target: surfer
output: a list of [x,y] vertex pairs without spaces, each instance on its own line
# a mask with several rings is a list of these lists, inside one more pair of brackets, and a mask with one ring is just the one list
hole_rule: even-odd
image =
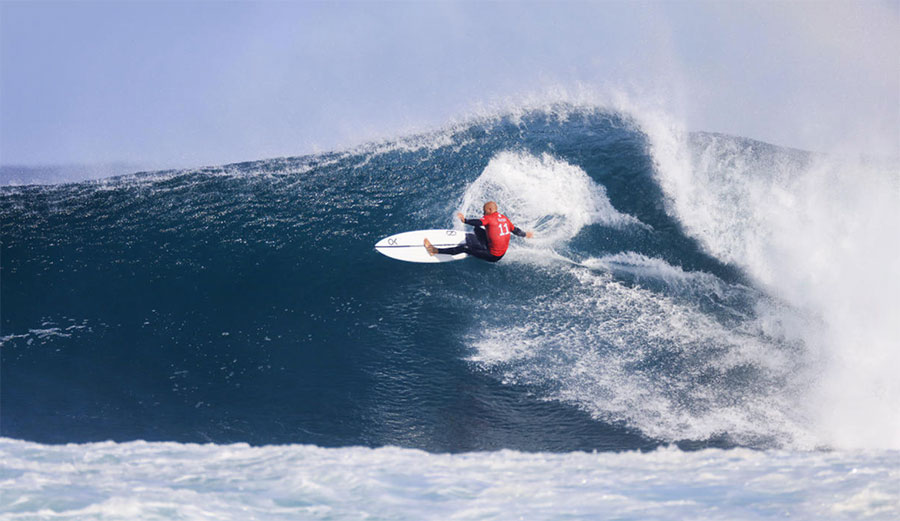
[[460,253],[465,253],[490,262],[498,262],[507,251],[511,233],[520,237],[533,238],[533,232],[525,232],[513,225],[506,216],[498,212],[497,202],[489,201],[483,205],[483,218],[466,219],[462,213],[457,213],[458,220],[474,227],[474,234],[466,234],[466,242],[455,247],[445,248],[435,248],[427,238],[424,241],[424,246],[430,255],[441,254],[454,255]]

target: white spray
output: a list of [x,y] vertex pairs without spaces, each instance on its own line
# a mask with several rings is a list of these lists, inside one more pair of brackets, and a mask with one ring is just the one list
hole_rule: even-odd
[[483,203],[491,199],[501,203],[501,212],[510,212],[508,216],[514,223],[525,229],[534,229],[537,233],[537,241],[542,245],[556,244],[572,238],[586,225],[593,223],[620,225],[639,222],[632,217],[618,212],[610,202],[603,187],[593,182],[584,170],[546,154],[539,157],[520,152],[502,152],[492,159],[481,174],[466,190],[461,206],[468,215],[479,215]]
[[538,157],[516,151],[498,154],[465,192],[462,207],[474,213],[485,199],[498,199],[519,226],[535,228],[542,239],[511,253],[509,262],[524,262],[542,270],[533,284],[540,286],[534,299],[491,304],[510,307],[492,315],[525,317],[516,325],[486,317],[471,341],[474,352],[470,360],[502,375],[503,380],[531,386],[544,398],[572,404],[607,422],[624,422],[651,437],[664,440],[701,439],[728,433],[738,442],[753,444],[771,441],[808,446],[812,443],[802,428],[803,418],[794,413],[790,400],[798,391],[788,378],[799,367],[795,354],[778,351],[785,344],[780,331],[770,332],[763,321],[744,321],[728,327],[694,305],[669,295],[617,281],[609,272],[622,269],[664,283],[675,293],[710,293],[721,299],[753,291],[725,283],[706,273],[687,273],[663,261],[625,252],[600,258],[566,259],[554,252],[589,225],[627,229],[646,234],[650,228],[632,216],[617,212],[603,190],[581,168],[549,155]]
[[814,358],[821,361],[807,390],[795,406],[807,412],[817,444],[841,448],[900,448],[900,302],[900,175],[896,164],[778,151],[757,143],[710,136],[695,137],[692,141],[675,126],[656,115],[639,119],[652,144],[658,179],[669,200],[669,210],[708,251],[723,261],[740,266],[768,291],[813,319],[790,324]]

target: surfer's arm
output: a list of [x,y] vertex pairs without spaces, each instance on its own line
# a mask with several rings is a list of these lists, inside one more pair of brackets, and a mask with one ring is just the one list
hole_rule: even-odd
[[473,226],[483,226],[483,223],[481,219],[467,219],[460,211],[455,215],[457,215],[458,220],[465,224]]
[[533,236],[533,232],[526,232],[518,227],[514,227],[511,233],[517,236],[525,238],[532,238]]

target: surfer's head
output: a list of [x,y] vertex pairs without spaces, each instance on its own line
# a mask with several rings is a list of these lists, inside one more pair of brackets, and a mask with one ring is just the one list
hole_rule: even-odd
[[488,215],[494,213],[498,211],[498,207],[496,203],[492,201],[490,201],[485,203],[483,207],[483,211],[484,215]]

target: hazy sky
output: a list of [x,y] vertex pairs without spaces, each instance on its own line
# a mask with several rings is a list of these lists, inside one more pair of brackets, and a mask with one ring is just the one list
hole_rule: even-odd
[[437,127],[481,109],[587,91],[596,93],[599,101],[609,89],[624,90],[643,103],[658,102],[692,130],[721,131],[814,150],[844,149],[900,155],[900,0],[848,2],[567,2],[563,3],[381,2],[218,3],[214,2],[1,2],[0,12],[0,164],[24,165],[127,162],[149,167],[207,165],[336,149],[366,141]]

